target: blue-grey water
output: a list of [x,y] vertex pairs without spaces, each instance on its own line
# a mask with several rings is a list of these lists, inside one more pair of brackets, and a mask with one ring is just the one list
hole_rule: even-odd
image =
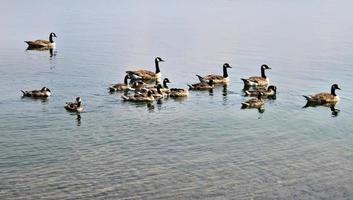
[[[317,0],[282,1],[274,0],[164,1],[160,0],[102,1],[44,1],[1,0],[0,5],[0,186],[0,199],[353,199],[353,133],[352,129],[353,99],[353,1]],[[171,87],[186,87],[187,83],[197,82],[195,74],[222,73],[222,63],[227,62],[234,68],[228,70],[232,81],[225,91],[221,86],[212,92],[193,92],[184,100],[168,99],[150,106],[121,101],[121,93],[110,94],[107,89],[110,84],[123,81],[125,71],[142,67],[153,70],[156,55],[166,60],[161,65],[162,74],[171,80]],[[273,68],[266,73],[278,90],[277,100],[266,101],[264,114],[255,109],[241,110],[241,102],[247,99],[243,96],[241,78],[259,74],[261,64],[266,64]],[[338,83],[342,90],[337,92],[342,97],[335,114],[328,107],[311,107],[304,110],[305,100],[301,95],[329,91],[332,83]],[[55,32],[57,46],[51,55],[49,51],[27,51],[24,40],[46,39],[50,32]],[[44,86],[50,88],[54,95],[45,101],[22,98],[20,90],[38,89]],[[82,98],[85,110],[80,117],[63,109],[65,102],[74,100],[77,95]]]

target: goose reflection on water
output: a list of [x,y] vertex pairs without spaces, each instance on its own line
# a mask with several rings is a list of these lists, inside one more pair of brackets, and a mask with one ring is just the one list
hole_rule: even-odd
[[331,103],[321,104],[309,102],[308,102],[301,108],[305,109],[309,107],[325,107],[329,108],[331,112],[331,116],[333,117],[337,117],[340,111],[340,110],[336,108],[336,104],[338,103]]
[[49,57],[51,58],[56,56],[57,54],[57,50],[56,50],[53,48],[46,47],[38,48],[28,47],[27,46],[26,51],[32,51],[43,52],[48,51],[49,53]]

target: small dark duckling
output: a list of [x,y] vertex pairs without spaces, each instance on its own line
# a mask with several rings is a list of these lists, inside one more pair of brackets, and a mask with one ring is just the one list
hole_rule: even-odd
[[264,104],[264,102],[262,98],[263,94],[262,92],[259,92],[257,96],[257,98],[252,98],[246,101],[241,103],[242,105],[242,109],[249,108],[259,108],[263,106]]
[[268,90],[259,88],[255,90],[246,90],[245,92],[245,96],[249,96],[253,97],[258,96],[259,92],[262,92],[264,94],[263,97],[267,97],[270,98],[276,95],[277,89],[277,87],[273,85],[270,86],[266,89]]
[[65,109],[71,112],[82,112],[83,110],[82,102],[80,97],[76,97],[76,102],[66,102]]
[[194,84],[188,85],[189,86],[189,90],[206,90],[213,89],[214,87],[214,83],[212,79],[207,82],[202,82]]
[[44,87],[40,90],[25,91],[21,90],[21,93],[22,91],[24,97],[29,97],[40,98],[44,98],[48,97],[52,95],[51,91],[46,87]]

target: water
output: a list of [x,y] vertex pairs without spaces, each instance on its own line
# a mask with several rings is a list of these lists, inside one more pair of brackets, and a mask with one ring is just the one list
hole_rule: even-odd
[[[5,0],[0,3],[2,29],[0,35],[0,86],[2,93],[0,99],[0,199],[243,199],[353,199],[353,166],[352,104],[353,46],[352,2],[348,0],[296,1],[228,1],[183,1],[171,2],[155,0],[149,1],[62,1],[58,2]],[[234,68],[228,70],[232,81],[225,92],[222,87],[210,92],[191,92],[186,100],[169,99],[152,106],[121,101],[120,94],[109,94],[107,88],[110,84],[123,81],[124,71],[143,67],[153,69],[155,56],[161,57],[167,61],[161,64],[162,75],[171,79],[171,87],[186,87],[186,83],[197,82],[195,74],[222,73],[222,63],[227,62]],[[260,74],[260,65],[265,63],[273,68],[266,73],[278,90],[277,100],[266,101],[264,114],[254,110],[240,110],[241,102],[248,98],[243,97],[241,77]],[[341,111],[335,116],[328,107],[302,108],[306,102],[302,95],[329,90],[332,83],[338,83],[342,90],[338,92],[342,101],[335,107]],[[47,38],[50,32],[55,32],[57,45],[52,57],[48,51],[26,51],[24,40]],[[46,101],[21,98],[20,89],[36,89],[45,86],[53,90],[53,96]],[[66,101],[73,101],[77,95],[82,98],[86,111],[79,116],[66,112],[63,107]]]

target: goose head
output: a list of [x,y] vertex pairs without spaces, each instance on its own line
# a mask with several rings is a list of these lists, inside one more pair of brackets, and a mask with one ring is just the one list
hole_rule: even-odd
[[76,97],[76,101],[77,103],[81,103],[81,98],[80,97]]
[[341,90],[338,85],[339,84],[333,84],[331,87],[331,94],[335,96],[336,96],[335,90],[337,90],[335,89]]
[[41,92],[51,92],[50,89],[46,88],[48,87],[43,87],[41,90]]
[[223,68],[232,68],[228,63],[224,63],[223,66]]
[[52,37],[57,37],[55,33],[53,32],[51,32],[50,35]]
[[261,69],[265,70],[268,69],[272,69],[269,67],[265,64],[264,63],[261,67]]
[[164,62],[164,60],[162,58],[158,57],[156,57],[155,60],[157,62]]
[[275,92],[273,93],[276,93],[277,87],[273,85],[270,85],[267,90],[267,91],[271,91],[271,90]]

